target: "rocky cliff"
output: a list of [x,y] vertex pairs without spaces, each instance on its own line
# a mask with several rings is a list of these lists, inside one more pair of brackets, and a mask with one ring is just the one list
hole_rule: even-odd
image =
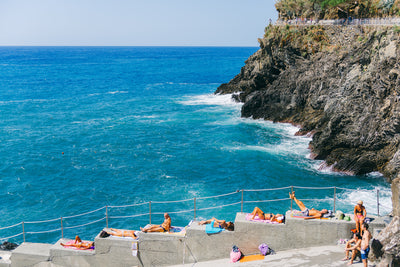
[[380,27],[362,26],[275,26],[271,25],[266,28],[264,39],[259,39],[260,49],[248,59],[238,75],[229,82],[220,86],[216,92],[223,94],[234,93],[235,100],[243,102],[242,117],[261,118],[278,122],[290,122],[301,127],[299,134],[312,134],[311,147],[313,158],[323,160],[335,170],[359,175],[379,170],[389,181],[399,174],[400,166],[400,28],[393,26]]

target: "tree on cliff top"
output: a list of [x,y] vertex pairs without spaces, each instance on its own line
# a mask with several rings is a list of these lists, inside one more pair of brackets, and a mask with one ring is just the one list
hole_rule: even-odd
[[353,17],[354,18],[368,18],[375,17],[396,16],[400,16],[400,0],[277,0],[275,6],[279,14],[280,19],[308,18],[317,19],[333,19]]

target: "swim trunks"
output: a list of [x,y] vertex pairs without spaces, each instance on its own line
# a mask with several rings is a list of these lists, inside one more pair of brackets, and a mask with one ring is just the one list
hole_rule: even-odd
[[160,226],[163,230],[164,232],[168,232],[167,231],[161,224]]
[[370,250],[370,248],[368,247],[364,250],[359,251],[361,252],[361,259],[368,259],[368,255]]
[[301,212],[303,216],[309,216],[309,210],[307,207],[305,210]]

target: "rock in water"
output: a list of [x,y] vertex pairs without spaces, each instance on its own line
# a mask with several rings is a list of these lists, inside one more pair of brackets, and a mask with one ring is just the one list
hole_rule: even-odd
[[359,175],[379,170],[389,181],[398,175],[400,168],[400,41],[400,34],[396,27],[388,26],[307,26],[272,26],[267,26],[264,38],[259,40],[261,48],[247,60],[240,73],[227,84],[222,84],[215,93],[237,93],[235,99],[244,103],[242,110],[242,117],[261,118],[278,122],[289,122],[301,126],[300,134],[312,133],[313,137],[310,146],[314,158],[323,160],[335,170]]

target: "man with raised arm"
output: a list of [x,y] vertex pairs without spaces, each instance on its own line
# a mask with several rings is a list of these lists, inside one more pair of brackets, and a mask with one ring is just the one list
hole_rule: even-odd
[[294,191],[291,193],[289,193],[289,197],[294,200],[299,207],[302,212],[302,216],[308,216],[303,219],[317,219],[322,217],[324,213],[325,214],[329,212],[328,211],[327,209],[323,209],[320,211],[313,208],[311,209],[306,208],[303,202],[299,200],[295,197],[295,193]]

